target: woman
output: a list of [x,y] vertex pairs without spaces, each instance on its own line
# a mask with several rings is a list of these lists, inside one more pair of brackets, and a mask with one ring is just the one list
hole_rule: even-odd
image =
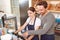
[[[28,30],[38,30],[40,25],[41,25],[41,20],[35,16],[36,12],[35,14],[35,8],[34,7],[30,7],[27,12],[29,17],[27,19],[23,26],[14,33],[16,33],[20,31],[26,27],[28,27]],[[29,35],[26,40],[39,40],[38,35],[34,35],[34,36]]]

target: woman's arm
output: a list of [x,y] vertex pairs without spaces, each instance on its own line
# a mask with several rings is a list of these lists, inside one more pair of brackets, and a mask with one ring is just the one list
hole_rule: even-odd
[[15,33],[17,33],[25,28],[28,23],[26,21],[22,27],[21,25]]
[[29,16],[23,26],[20,27],[15,33],[16,33],[24,29],[29,22],[30,21],[30,17]]

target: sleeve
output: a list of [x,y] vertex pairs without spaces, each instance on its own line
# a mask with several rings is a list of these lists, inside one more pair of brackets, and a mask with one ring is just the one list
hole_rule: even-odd
[[28,17],[26,21],[26,23],[29,23],[30,21],[30,17]]
[[51,27],[55,19],[53,18],[54,19],[50,18],[46,20],[49,20],[43,25],[43,29],[36,30],[34,31],[35,30],[28,31],[28,35],[34,34],[35,35],[39,34],[42,35],[46,33]]

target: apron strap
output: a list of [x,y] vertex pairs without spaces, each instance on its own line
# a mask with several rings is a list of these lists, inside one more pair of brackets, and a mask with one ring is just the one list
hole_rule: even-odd
[[33,26],[34,25],[35,26],[36,17],[35,17]]
[[[33,26],[35,26],[36,16],[34,20]],[[28,26],[27,26],[29,23],[26,25],[25,29],[27,30]],[[29,22],[30,22],[30,21],[29,20]]]

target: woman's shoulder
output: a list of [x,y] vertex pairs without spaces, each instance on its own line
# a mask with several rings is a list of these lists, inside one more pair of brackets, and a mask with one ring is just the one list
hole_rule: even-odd
[[30,17],[28,17],[26,21],[28,24],[30,20]]
[[36,21],[41,21],[41,19],[37,17],[36,16]]
[[30,17],[28,17],[27,20],[30,20]]
[[36,20],[35,24],[37,25],[35,26],[40,26],[41,24],[41,19],[37,17]]
[[40,18],[36,17],[36,20],[42,20]]

